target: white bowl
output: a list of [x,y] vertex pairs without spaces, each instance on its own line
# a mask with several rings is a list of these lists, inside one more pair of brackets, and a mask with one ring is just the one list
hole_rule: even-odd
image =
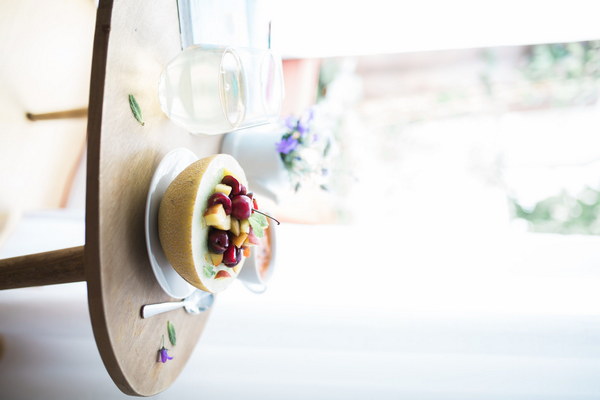
[[264,258],[260,256],[265,248],[263,244],[251,247],[251,254],[246,260],[244,265],[237,278],[242,281],[248,289],[256,293],[261,293],[266,291],[268,283],[274,272],[276,263],[277,243],[277,232],[276,224],[273,220],[269,219],[269,228],[265,231],[265,235],[260,241],[264,243],[265,238],[269,238],[269,247],[270,253],[265,265]]

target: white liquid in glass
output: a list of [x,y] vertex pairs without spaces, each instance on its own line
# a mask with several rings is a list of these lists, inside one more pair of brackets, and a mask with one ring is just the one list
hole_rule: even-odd
[[246,98],[244,76],[239,57],[231,49],[217,48],[205,48],[194,47],[185,50],[165,67],[159,83],[159,98],[162,109],[173,122],[192,133],[213,134],[219,134],[235,130],[244,119],[246,108]]

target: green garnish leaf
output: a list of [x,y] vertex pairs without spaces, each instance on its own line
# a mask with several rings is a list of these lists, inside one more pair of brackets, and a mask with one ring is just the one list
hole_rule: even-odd
[[176,345],[176,334],[174,325],[169,321],[167,321],[167,325],[168,335],[170,343],[174,346]]
[[264,237],[264,231],[269,225],[267,218],[263,215],[254,211],[248,219],[254,233],[258,238]]
[[212,278],[216,273],[216,272],[213,266],[209,265],[204,265],[203,271],[204,275],[208,278]]
[[132,94],[129,94],[129,104],[133,115],[138,122],[144,127],[145,123],[143,119],[141,109],[135,98]]

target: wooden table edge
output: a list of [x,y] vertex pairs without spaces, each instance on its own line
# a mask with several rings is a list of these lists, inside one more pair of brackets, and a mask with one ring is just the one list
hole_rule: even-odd
[[109,339],[107,322],[104,316],[104,308],[102,300],[101,279],[100,269],[96,267],[101,263],[99,244],[100,237],[99,226],[99,184],[101,137],[103,110],[103,106],[108,50],[110,35],[113,0],[101,0],[98,5],[94,37],[92,64],[90,82],[90,94],[88,106],[86,192],[86,213],[84,262],[88,293],[88,306],[95,339],[101,357],[107,371],[115,383],[123,393],[140,396],[129,384],[121,367],[114,353]]

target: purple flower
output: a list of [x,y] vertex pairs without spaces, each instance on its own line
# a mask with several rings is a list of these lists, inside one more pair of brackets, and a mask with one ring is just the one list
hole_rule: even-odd
[[298,122],[297,131],[299,132],[303,135],[309,131],[309,126],[308,121],[301,120]]
[[297,125],[298,121],[294,116],[288,116],[285,120],[285,125],[287,128],[291,130],[295,130]]
[[160,362],[165,363],[169,360],[171,360],[174,358],[168,355],[168,348],[167,350],[164,346],[164,334],[162,337],[162,343],[161,347],[158,352]]
[[168,349],[167,349],[164,347],[162,347],[159,351],[160,360],[162,363],[166,363],[168,360],[172,360],[174,358],[170,356],[168,354]]
[[315,115],[315,111],[313,107],[312,107],[306,111],[302,117],[298,120],[297,127],[296,129],[303,135],[306,133],[310,131],[310,125],[313,120]]
[[276,147],[278,152],[284,154],[288,154],[296,148],[298,144],[298,140],[294,138],[290,136],[286,138],[282,138],[277,144],[276,142]]

